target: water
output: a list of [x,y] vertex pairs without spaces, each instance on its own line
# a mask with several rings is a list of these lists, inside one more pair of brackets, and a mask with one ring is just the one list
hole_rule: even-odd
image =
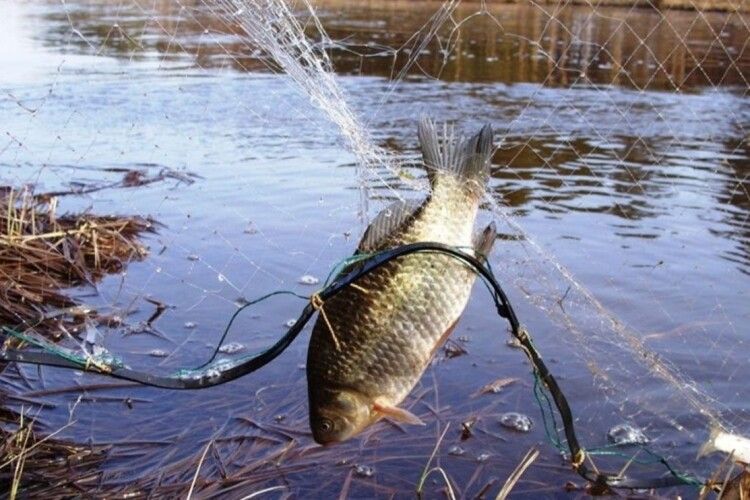
[[[489,17],[462,26],[460,42],[445,59],[432,45],[398,86],[387,78],[406,61],[404,52],[378,54],[378,44],[401,47],[438,7],[433,3],[370,3],[344,8],[343,2],[325,2],[318,14],[334,40],[345,39],[358,54],[334,48],[331,53],[349,103],[367,122],[374,139],[408,161],[401,178],[386,170],[379,173],[396,192],[375,181],[370,186],[371,213],[396,194],[416,198],[405,180],[423,175],[408,164],[415,158],[417,116],[455,120],[467,130],[489,120],[500,132],[491,188],[507,212],[613,314],[640,334],[646,345],[724,404],[715,410],[748,434],[747,354],[750,259],[750,101],[747,96],[750,61],[744,46],[749,30],[738,15],[607,8],[565,7],[552,24],[537,7],[509,5],[492,9],[506,36]],[[2,183],[34,183],[41,190],[121,179],[117,167],[155,172],[166,166],[202,176],[191,185],[174,180],[62,200],[64,209],[154,216],[163,226],[147,239],[152,255],[96,287],[73,291],[87,303],[128,313],[129,324],[147,320],[154,309],[147,296],[171,306],[156,323],[159,335],[108,332],[104,346],[134,367],[165,373],[204,363],[236,306],[278,288],[309,294],[314,287],[299,277],[324,278],[334,264],[351,253],[363,228],[354,157],[344,151],[339,133],[287,81],[266,71],[267,61],[245,46],[201,4],[118,2],[0,3],[7,24],[1,34],[0,115]],[[24,370],[28,383],[9,370],[3,378],[19,392],[57,404],[39,415],[50,432],[75,419],[63,436],[81,442],[111,443],[114,449],[103,467],[102,482],[111,488],[191,483],[199,456],[212,439],[214,447],[201,468],[201,478],[234,478],[205,487],[206,495],[228,488],[239,495],[277,484],[301,495],[385,496],[412,492],[445,424],[451,425],[436,457],[462,495],[474,496],[493,478],[506,477],[531,445],[548,442],[530,386],[529,368],[521,352],[506,345],[505,327],[493,315],[489,298],[479,286],[455,334],[469,354],[448,359],[440,355],[406,403],[429,424],[424,429],[381,423],[356,440],[329,449],[315,446],[306,427],[305,336],[263,371],[219,387],[195,392],[169,392],[121,384],[60,370]],[[540,263],[523,245],[524,237],[508,226],[496,246],[496,269],[578,415],[581,438],[590,447],[607,444],[607,431],[624,420],[643,430],[658,450],[683,467],[707,473],[694,459],[697,444],[707,435],[705,419],[671,399],[670,387],[642,375],[643,367],[599,334],[608,327],[601,317],[580,319],[574,295],[552,299],[545,288],[529,289]],[[242,343],[245,354],[258,351],[278,337],[304,303],[278,297],[243,314],[227,341]],[[576,479],[551,446],[544,443],[542,455],[514,490],[529,495],[562,495],[564,482]],[[501,428],[497,421],[509,411],[529,415],[536,423],[526,435]],[[566,310],[592,339],[583,345],[553,317]],[[500,377],[519,378],[500,393],[470,397]],[[462,423],[473,421],[471,438],[461,440]],[[459,18],[479,8],[471,3],[459,7]],[[425,485],[436,495],[443,483],[430,479]],[[606,369],[593,381],[591,361]],[[688,43],[673,48],[684,33]],[[596,357],[579,356],[591,347]]]

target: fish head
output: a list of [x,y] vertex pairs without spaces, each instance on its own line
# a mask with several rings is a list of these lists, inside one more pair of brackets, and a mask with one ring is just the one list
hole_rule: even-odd
[[343,389],[325,389],[317,392],[316,397],[310,400],[310,425],[315,441],[324,445],[344,441],[357,434],[381,417],[374,411],[372,403],[368,397],[354,390],[342,388]]

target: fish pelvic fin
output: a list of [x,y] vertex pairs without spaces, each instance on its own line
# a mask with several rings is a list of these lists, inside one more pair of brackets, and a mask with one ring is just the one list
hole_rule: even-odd
[[473,246],[477,257],[481,260],[486,260],[490,253],[497,236],[497,231],[495,223],[491,222],[482,232],[476,234],[474,237]]
[[701,447],[698,452],[697,457],[698,459],[710,454],[718,450],[715,445],[716,439],[723,430],[718,424],[713,424],[710,430],[710,434],[708,439]]
[[416,425],[424,426],[425,424],[418,416],[405,409],[390,405],[383,404],[376,402],[373,406],[373,410],[394,421]]
[[442,136],[431,119],[425,117],[419,122],[418,135],[424,163],[431,184],[433,188],[438,177],[446,174],[454,176],[468,185],[472,191],[483,193],[490,172],[491,158],[493,150],[493,133],[491,125],[487,124],[477,133],[468,139],[462,136],[457,137],[453,127],[443,123]]

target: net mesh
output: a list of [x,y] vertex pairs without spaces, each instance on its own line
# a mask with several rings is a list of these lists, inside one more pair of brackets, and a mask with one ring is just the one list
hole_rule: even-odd
[[[350,2],[77,0],[6,5],[10,28],[0,38],[9,49],[1,54],[8,73],[3,91],[0,157],[3,184],[62,194],[59,204],[65,211],[148,216],[160,224],[156,234],[144,236],[150,256],[90,286],[69,291],[81,304],[123,319],[122,325],[95,327],[97,343],[137,368],[167,371],[203,363],[233,311],[247,301],[279,288],[311,294],[333,266],[351,253],[369,220],[391,200],[422,197],[429,191],[416,149],[416,118],[423,114],[454,123],[468,133],[488,121],[498,130],[492,177],[479,222],[496,221],[501,233],[490,261],[573,406],[586,447],[608,445],[607,430],[624,422],[644,430],[652,448],[681,470],[706,475],[716,463],[694,457],[711,424],[748,434],[746,307],[750,269],[750,83],[748,6],[747,1],[659,3],[417,2]],[[382,424],[359,440],[327,452],[313,446],[306,432],[305,343],[302,339],[275,363],[252,377],[204,393],[172,394],[111,384],[67,372],[21,368],[3,375],[15,397],[53,399],[59,407],[39,414],[50,431],[74,420],[63,434],[73,440],[115,445],[103,468],[106,488],[125,488],[134,480],[144,487],[185,491],[206,448],[199,486],[206,495],[273,487],[309,494],[341,490],[353,494],[386,495],[412,490],[446,422],[454,426],[437,455],[455,488],[469,496],[497,487],[493,478],[507,476],[528,447],[545,438],[523,355],[508,346],[488,298],[478,286],[452,344],[430,368],[406,404],[433,419],[426,430]],[[279,299],[250,310],[229,338],[243,354],[267,347],[299,312],[300,303]],[[558,490],[570,476],[550,450],[517,488],[528,493]],[[509,434],[497,422],[508,411],[526,413],[535,420],[531,436]],[[499,376],[519,381],[500,393],[468,396]],[[478,421],[475,437],[461,441],[460,424]],[[603,455],[597,464],[619,470],[627,460]],[[633,447],[616,450],[626,457],[648,457]],[[665,472],[643,459],[645,472]],[[165,310],[151,322],[155,307]]]

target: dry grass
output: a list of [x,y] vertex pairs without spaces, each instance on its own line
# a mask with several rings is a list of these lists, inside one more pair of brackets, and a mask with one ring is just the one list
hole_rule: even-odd
[[151,230],[154,224],[151,220],[139,217],[98,216],[86,213],[58,215],[57,198],[44,195],[36,195],[29,191],[0,187],[0,323],[23,329],[33,328],[55,340],[61,335],[61,325],[75,327],[92,314],[61,292],[62,288],[95,282],[105,274],[119,272],[128,261],[144,258],[148,250],[137,240],[140,233]]
[[[113,318],[104,317],[82,306],[61,291],[68,287],[94,283],[106,274],[121,271],[128,261],[143,259],[148,250],[138,240],[139,235],[152,229],[154,223],[148,219],[137,217],[99,216],[91,214],[58,214],[57,197],[4,187],[0,187],[0,324],[26,330],[31,328],[52,340],[60,339],[65,331],[77,331],[86,320],[112,324]],[[34,430],[34,422],[22,410],[19,415],[0,407],[0,483],[5,484],[10,499],[18,495],[47,497],[76,496],[96,485],[101,474],[96,468],[106,455],[104,447],[87,447],[53,439],[59,430],[39,439]],[[16,347],[13,340],[6,340],[5,347]]]
[[[8,485],[7,495],[12,500],[19,495],[49,498],[79,495],[89,485],[97,483],[100,474],[96,469],[105,456],[107,450],[102,447],[89,447],[51,439],[59,432],[63,430],[66,426],[40,439],[34,432],[34,421],[22,410],[13,422],[7,422],[0,429],[0,484]],[[16,429],[8,430],[13,425]]]

